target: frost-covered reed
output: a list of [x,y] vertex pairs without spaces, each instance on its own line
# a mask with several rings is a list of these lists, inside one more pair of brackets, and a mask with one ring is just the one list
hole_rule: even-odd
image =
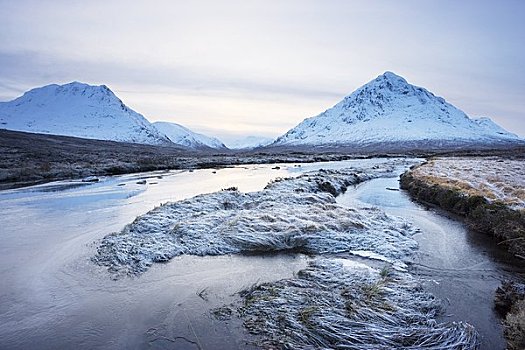
[[479,345],[477,332],[471,325],[461,322],[437,323],[434,318],[440,311],[441,305],[432,295],[424,291],[418,283],[407,273],[384,270],[379,271],[362,264],[343,260],[325,259],[318,259],[311,262],[307,268],[299,272],[296,277],[253,287],[241,292],[242,304],[238,309],[247,330],[256,336],[256,344],[264,348],[293,349],[350,349],[354,350],[383,349],[476,349]]

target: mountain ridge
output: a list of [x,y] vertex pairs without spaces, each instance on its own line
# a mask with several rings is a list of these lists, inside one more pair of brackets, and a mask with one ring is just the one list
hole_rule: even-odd
[[424,143],[439,142],[464,144],[478,143],[520,142],[524,140],[505,130],[489,119],[485,118],[477,122],[469,117],[462,111],[424,88],[409,84],[405,79],[388,71],[359,88],[332,107],[316,116],[307,118],[279,138],[269,146],[308,146],[331,145],[350,145],[355,146],[407,142],[419,142]]
[[171,122],[158,121],[151,123],[154,127],[169,138],[173,143],[191,148],[211,148],[221,150],[228,149],[219,139],[195,132],[179,124]]

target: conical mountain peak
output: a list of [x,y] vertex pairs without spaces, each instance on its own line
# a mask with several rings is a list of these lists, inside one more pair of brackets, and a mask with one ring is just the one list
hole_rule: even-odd
[[392,83],[401,84],[408,84],[406,80],[402,77],[390,71],[386,71],[381,75],[376,78],[376,80],[388,81]]
[[495,127],[489,127],[487,123],[478,123],[469,118],[465,113],[427,90],[409,83],[402,77],[394,73],[387,71],[347,96],[333,107],[315,117],[309,118],[277,139],[275,145],[349,145],[357,147],[364,145],[398,143],[412,144],[419,143],[427,145],[434,143],[438,145],[449,144],[457,144],[506,142],[510,140],[519,140],[516,135],[501,130],[497,132]]

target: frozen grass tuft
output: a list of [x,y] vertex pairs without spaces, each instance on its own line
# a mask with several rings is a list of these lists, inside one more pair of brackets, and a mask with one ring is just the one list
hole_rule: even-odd
[[377,271],[354,261],[350,264],[332,259],[318,259],[311,262],[309,267],[299,272],[295,278],[260,285],[241,292],[243,303],[239,308],[239,313],[244,321],[244,325],[249,332],[258,336],[257,345],[267,348],[292,349],[350,349],[354,350],[379,349],[476,349],[479,345],[477,332],[469,324],[458,322],[438,324],[434,319],[441,309],[440,303],[429,294],[407,273]]
[[121,232],[104,237],[94,258],[95,262],[108,268],[116,276],[124,274],[138,274],[147,270],[155,262],[166,262],[176,256],[184,254],[202,256],[241,253],[291,251],[312,254],[338,253],[354,251],[367,251],[384,256],[392,260],[408,260],[418,244],[411,238],[414,230],[402,220],[388,216],[376,209],[352,210],[336,204],[334,195],[351,185],[373,176],[347,171],[324,171],[289,179],[283,179],[270,183],[263,191],[252,193],[243,193],[232,189],[198,196],[187,200],[163,205],[138,218]]

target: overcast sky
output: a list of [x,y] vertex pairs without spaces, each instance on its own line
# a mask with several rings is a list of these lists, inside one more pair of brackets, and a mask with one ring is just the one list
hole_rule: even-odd
[[278,136],[307,117],[314,116],[328,108],[360,86],[388,70],[404,76],[409,82],[426,88],[473,116],[488,116],[510,131],[525,137],[525,1],[350,1],[346,0],[228,1],[97,1],[51,1],[0,0],[0,101],[11,100],[32,87],[74,81],[107,85],[128,105],[152,121],[162,120],[180,123],[195,130],[228,140],[239,135]]

